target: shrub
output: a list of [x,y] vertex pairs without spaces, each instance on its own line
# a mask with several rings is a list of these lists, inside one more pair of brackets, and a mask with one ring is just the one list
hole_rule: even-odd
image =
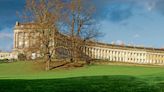
[[2,59],[1,58],[0,63],[4,63],[10,61],[7,59]]
[[21,53],[19,54],[18,55],[18,59],[22,61],[27,60],[27,58],[25,54]]

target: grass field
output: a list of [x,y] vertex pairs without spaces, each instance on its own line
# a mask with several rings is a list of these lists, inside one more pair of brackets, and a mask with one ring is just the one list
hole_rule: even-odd
[[0,66],[0,92],[164,92],[164,67],[144,66],[139,66],[119,65],[92,65],[79,68],[65,69],[57,69],[49,71],[45,71],[40,68],[36,63],[32,62],[16,62],[12,63],[1,63]]

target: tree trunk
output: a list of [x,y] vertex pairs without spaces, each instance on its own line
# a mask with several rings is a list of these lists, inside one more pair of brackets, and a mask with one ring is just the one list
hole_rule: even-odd
[[47,55],[46,58],[46,65],[45,69],[46,71],[50,70],[50,65],[51,59],[49,55]]

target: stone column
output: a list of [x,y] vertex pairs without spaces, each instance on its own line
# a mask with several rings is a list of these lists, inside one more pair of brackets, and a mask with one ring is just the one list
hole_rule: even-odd
[[155,55],[155,64],[157,64],[157,55]]
[[109,61],[109,54],[110,56],[109,50],[107,50],[107,58]]
[[164,62],[164,56],[162,54],[162,65]]
[[124,54],[124,53],[125,52],[121,51],[121,61],[124,62],[124,56],[125,58]]
[[147,59],[148,61],[147,57],[147,53],[145,53],[144,58],[145,56],[145,61],[143,62],[144,64],[147,63]]
[[106,53],[105,49],[103,49],[103,59],[105,59],[105,53]]
[[17,34],[18,33],[14,32],[14,48],[17,48]]
[[114,51],[112,49],[111,54],[111,60],[114,61]]
[[159,55],[159,64],[161,64],[161,55]]
[[157,53],[157,64],[159,64],[159,55]]
[[107,60],[109,60],[109,50],[107,48]]
[[152,56],[149,52],[149,64],[153,63],[152,62]]
[[153,55],[151,53],[151,59],[150,63],[153,64]]
[[111,62],[111,50],[109,50],[109,59]]
[[23,46],[22,46],[24,49],[25,45],[25,32],[21,33],[23,34]]
[[98,48],[96,49],[97,55],[97,59],[99,59],[99,49]]
[[155,55],[151,54],[151,64],[153,64],[154,60],[154,56]]
[[100,49],[101,55],[100,54],[101,57],[99,58],[103,59],[103,51],[104,50]]
[[100,49],[101,55],[100,54],[101,57],[99,58],[103,59],[103,49]]
[[156,54],[154,54],[154,59],[153,57],[154,61],[154,64],[156,64]]
[[117,61],[120,61],[120,53],[121,52],[117,51]]
[[90,47],[88,47],[87,51],[88,49],[88,56],[91,57],[90,51]]
[[111,56],[112,60],[113,62],[114,60],[114,56],[115,58],[114,53],[115,53],[113,49],[112,52],[112,58]]
[[118,54],[116,50],[115,53],[115,61],[118,61]]
[[149,58],[148,59],[148,64],[152,63],[151,62],[150,60],[151,58],[149,53],[147,53]]
[[128,52],[124,51],[124,62],[128,61],[127,60],[127,53]]
[[119,51],[119,61],[123,62],[122,57],[122,51]]
[[93,48],[91,46],[91,57],[93,60],[94,57]]
[[97,49],[95,47],[94,51],[95,59],[97,59]]
[[129,52],[129,62],[132,62],[132,52]]
[[99,59],[97,57],[97,49],[95,47],[94,51],[95,59]]
[[144,59],[144,53],[142,53],[142,63],[146,62],[144,61],[145,57]]
[[112,54],[112,61],[114,61],[114,57],[116,57],[114,55],[115,51],[113,49]]
[[155,53],[155,65],[157,62],[157,55]]
[[161,63],[162,65],[163,63],[163,55],[161,55],[161,60],[162,58]]
[[117,54],[115,50],[114,53],[114,60],[115,62],[117,57],[116,54]]
[[136,62],[134,62],[134,58],[133,54],[134,56],[133,52],[131,52],[131,56],[132,58],[131,62],[134,63]]
[[102,58],[105,59],[105,49],[103,49],[103,54]]
[[94,59],[96,59],[96,48],[92,49],[95,51],[93,51]]
[[124,55],[123,59],[124,57],[124,62],[126,62],[126,60],[127,56],[126,58],[127,53],[128,52],[124,51]]
[[107,59],[107,50],[105,48],[104,53],[104,59]]
[[[28,42],[29,40],[28,46],[31,47],[31,32],[29,32],[28,35]],[[84,53],[87,53],[85,51],[85,47],[82,49],[84,49]]]
[[91,46],[90,51],[90,55],[92,59],[93,57],[93,48]]
[[158,54],[157,55],[157,64],[161,63],[160,62],[160,58]]
[[99,51],[97,47],[96,52],[96,56],[98,60],[99,58]]
[[89,49],[89,47],[87,47],[87,52],[89,57],[90,56]]
[[146,59],[147,63],[146,61],[147,65],[150,61],[150,59],[148,58],[150,58],[148,53],[146,54],[147,60]]
[[120,53],[120,59],[123,63],[124,61],[123,56],[123,52],[121,50]]
[[120,61],[120,53],[121,52],[117,51],[117,61]]
[[161,55],[159,53],[159,64],[161,64]]
[[111,50],[109,50],[109,61],[113,61],[111,59],[112,55]]
[[138,62],[137,61],[137,54],[138,53],[134,52],[134,59],[136,63],[140,63]]
[[14,31],[14,44],[13,42],[14,46],[14,50],[16,47],[16,33]]
[[90,50],[91,54],[91,58],[94,58],[93,52],[93,48],[91,46]]
[[114,53],[112,49],[111,54],[111,61],[113,61],[113,55],[114,57],[113,53]]
[[101,59],[101,53],[102,55],[101,50],[101,49],[99,47],[99,59]]
[[104,59],[107,59],[107,49],[105,49],[105,54],[104,57],[105,55]]
[[102,48],[101,50],[101,59],[103,59],[104,54],[104,50]]
[[17,48],[19,48],[19,31],[17,34],[17,43],[16,41],[17,44]]
[[116,60],[114,61],[118,61],[118,53],[119,52],[115,51]]

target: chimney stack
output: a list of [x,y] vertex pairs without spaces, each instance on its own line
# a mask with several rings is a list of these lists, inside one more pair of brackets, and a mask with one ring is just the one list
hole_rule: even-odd
[[16,25],[17,26],[19,26],[19,22],[17,20]]

